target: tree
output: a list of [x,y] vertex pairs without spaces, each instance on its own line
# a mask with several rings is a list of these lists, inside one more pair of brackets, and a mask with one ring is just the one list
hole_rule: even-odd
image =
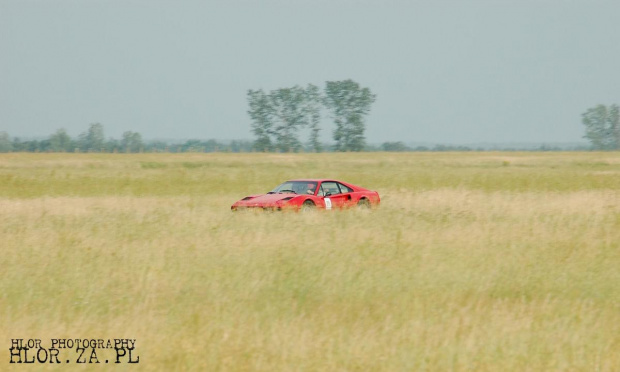
[[307,127],[311,128],[311,141],[315,150],[320,150],[320,144],[318,140],[320,113],[320,94],[318,88],[310,84],[307,88],[296,86],[289,88],[282,88],[266,93],[262,90],[249,90],[247,95],[249,106],[248,114],[252,120],[252,131],[256,137],[254,148],[259,151],[269,151],[276,150],[284,152],[299,151],[302,147],[297,134],[301,128]]
[[87,131],[80,134],[78,142],[80,148],[84,151],[92,151],[99,152],[103,147],[105,138],[104,137],[103,126],[99,123],[92,123]]
[[320,130],[319,126],[321,106],[322,97],[318,87],[314,85],[309,84],[305,92],[305,114],[308,119],[308,125],[310,128],[310,133],[309,144],[314,152],[322,152],[322,146],[319,139],[319,134]]
[[196,139],[190,139],[192,140],[187,140],[182,146],[182,151],[185,152],[204,152],[204,146],[202,142],[200,140]]
[[268,95],[261,89],[257,90],[249,90],[247,94],[248,102],[250,107],[247,112],[252,120],[252,131],[256,137],[255,144],[255,149],[258,151],[272,151],[274,148],[271,138],[273,135],[273,124],[271,118],[271,113],[272,109],[270,105],[270,101]]
[[385,142],[381,145],[381,149],[384,151],[391,152],[399,152],[410,151],[411,149],[402,142],[398,141],[399,142]]
[[617,104],[615,105],[611,105],[609,109],[608,121],[608,125],[610,129],[612,138],[614,142],[614,149],[620,150],[620,108]]
[[105,152],[114,153],[118,152],[123,150],[123,149],[119,140],[111,137],[106,141],[105,141],[103,145],[103,149]]
[[296,152],[301,148],[301,144],[298,138],[297,133],[300,128],[308,124],[304,105],[306,100],[305,90],[297,85],[291,88],[281,88],[271,92],[269,95],[270,104],[276,139],[276,148],[282,152]]
[[365,129],[364,116],[369,113],[371,104],[375,101],[376,95],[372,94],[369,88],[361,88],[358,83],[349,79],[344,81],[326,82],[325,88],[324,105],[330,110],[336,125],[333,137],[336,142],[335,151],[359,151],[363,150],[365,142],[364,133]]
[[221,147],[219,143],[214,139],[209,139],[211,140],[207,140],[204,144],[206,153],[207,152],[215,152]]
[[157,140],[153,140],[149,142],[148,142],[145,147],[147,151],[154,152],[164,152],[166,149],[168,145],[166,142]]
[[121,141],[121,146],[123,150],[127,153],[134,152],[140,152],[143,147],[142,137],[139,133],[130,131],[123,132],[123,137]]
[[596,150],[620,150],[620,109],[618,105],[612,105],[608,107],[604,105],[600,104],[595,107],[588,109],[582,116],[582,122],[586,128],[586,133],[583,137],[588,139]]
[[11,152],[13,149],[13,145],[7,132],[2,131],[1,133],[0,131],[0,152]]
[[58,129],[55,133],[51,135],[49,139],[50,143],[50,149],[55,152],[66,152],[71,151],[72,147],[72,142],[71,138],[67,133],[65,129]]

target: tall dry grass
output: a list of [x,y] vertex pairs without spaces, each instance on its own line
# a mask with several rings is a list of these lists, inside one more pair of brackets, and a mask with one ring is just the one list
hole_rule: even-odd
[[[5,154],[0,156],[0,219],[1,223],[0,330],[4,346],[3,368],[23,369],[24,365],[8,365],[10,338],[136,338],[140,364],[125,367],[148,370],[207,370],[238,371],[343,370],[349,371],[442,370],[471,371],[525,370],[620,371],[620,153],[456,153],[452,154],[106,154]],[[380,191],[383,205],[371,213],[356,210],[305,214],[285,213],[230,213],[229,205],[246,194],[269,190],[282,180],[300,177],[334,177]],[[77,367],[73,364],[62,364],[63,371]]]

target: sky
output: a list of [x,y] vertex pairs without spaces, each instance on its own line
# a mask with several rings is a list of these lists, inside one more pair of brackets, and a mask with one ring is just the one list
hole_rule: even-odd
[[[138,131],[147,139],[252,139],[246,92],[250,89],[270,90],[312,83],[322,88],[326,81],[352,79],[378,96],[366,120],[366,138],[371,143],[390,141],[467,144],[472,143],[539,143],[584,142],[581,114],[597,104],[620,104],[620,1],[592,0],[414,0],[406,1],[322,0],[188,1],[134,0],[0,0],[0,129],[13,137],[46,137],[62,127],[75,137],[95,121],[104,125],[106,137],[120,138],[124,131]],[[333,125],[327,116],[322,123],[321,141],[330,142]]]

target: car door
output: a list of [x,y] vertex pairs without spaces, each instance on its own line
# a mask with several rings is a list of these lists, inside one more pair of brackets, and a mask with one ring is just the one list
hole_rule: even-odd
[[340,191],[340,195],[339,195],[342,201],[342,207],[348,207],[354,204],[354,201],[352,200],[352,196],[351,194],[354,190],[340,183],[337,183],[339,187]]
[[[321,184],[320,193],[323,196],[326,208],[327,209],[336,209],[344,207],[347,200],[347,195],[343,195],[337,182],[331,181],[326,181]],[[350,200],[350,195],[348,197]]]

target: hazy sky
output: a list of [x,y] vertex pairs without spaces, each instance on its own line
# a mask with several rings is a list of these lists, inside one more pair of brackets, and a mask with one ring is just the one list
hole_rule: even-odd
[[[564,0],[341,1],[337,0],[192,1],[0,0],[0,130],[15,136],[46,136],[63,127],[73,136],[85,130],[91,122],[103,123],[107,136],[119,138],[124,130],[140,131],[145,138],[251,139],[246,96],[247,89],[273,89],[311,83],[322,87],[327,80],[353,79],[378,95],[367,121],[367,140],[372,143],[388,141],[460,143],[493,142],[555,142],[582,141],[581,112],[597,104],[620,103],[620,1]],[[328,121],[323,127],[321,140],[331,141],[332,127]]]

